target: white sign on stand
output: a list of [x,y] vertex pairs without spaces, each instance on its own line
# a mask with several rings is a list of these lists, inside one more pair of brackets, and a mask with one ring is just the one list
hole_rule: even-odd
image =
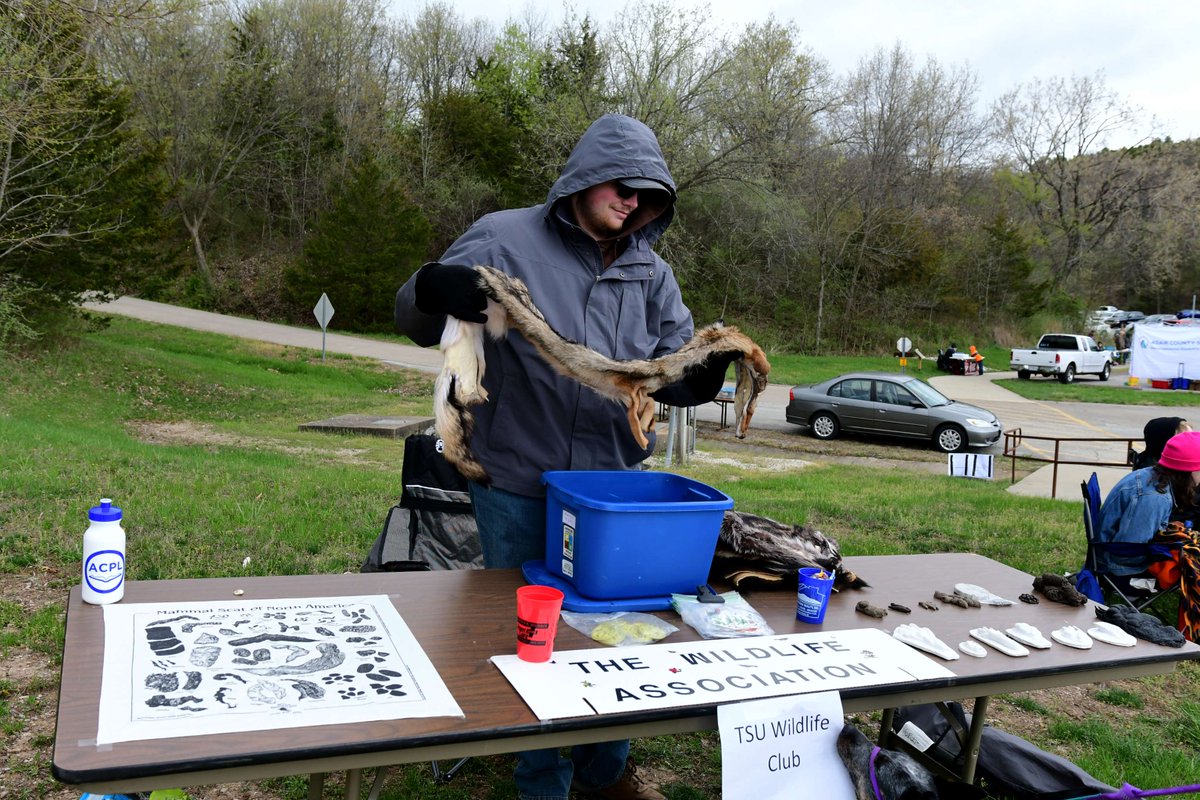
[[766,800],[794,800],[798,798],[819,796],[823,800],[855,800],[854,787],[837,753],[836,742],[843,725],[843,713],[839,693],[835,691],[802,695],[789,698],[751,701],[722,705],[717,710],[722,752],[722,796]]
[[989,454],[981,454],[962,453],[958,454],[948,454],[948,476],[953,476],[987,479],[992,479],[994,474],[994,457]]

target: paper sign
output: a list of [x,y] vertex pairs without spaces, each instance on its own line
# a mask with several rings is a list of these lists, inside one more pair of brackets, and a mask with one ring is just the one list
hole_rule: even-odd
[[751,701],[719,706],[718,721],[722,750],[722,796],[763,800],[794,800],[807,797],[819,797],[823,800],[854,800],[853,784],[837,753],[836,742],[844,723],[839,692],[821,692],[792,698]]
[[989,479],[993,477],[994,456],[985,454],[976,454],[962,453],[962,454],[948,454],[948,475],[953,476]]
[[111,604],[104,606],[105,646],[97,738],[99,744],[137,740],[416,717],[464,716],[413,634],[385,595],[264,600]]
[[492,656],[492,660],[540,720],[743,701],[753,699],[954,677],[954,673],[879,629],[851,629],[756,637],[555,652],[550,663],[523,662],[514,655]]

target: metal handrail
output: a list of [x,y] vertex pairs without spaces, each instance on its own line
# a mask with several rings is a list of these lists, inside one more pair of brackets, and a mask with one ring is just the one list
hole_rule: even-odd
[[[1056,497],[1058,470],[1059,464],[1107,467],[1130,467],[1128,455],[1134,443],[1144,441],[1139,438],[1118,439],[1109,437],[1061,437],[1025,435],[1019,427],[1003,432],[1004,442],[1003,456],[1010,458],[1010,483],[1016,483],[1015,464],[1017,459],[1053,464],[1051,498]],[[1112,462],[1091,460],[1087,461],[1064,460],[1060,458],[1061,442],[1076,442],[1125,443],[1126,458],[1120,461]],[[1024,440],[1054,442],[1054,458],[1017,454],[1017,449]]]

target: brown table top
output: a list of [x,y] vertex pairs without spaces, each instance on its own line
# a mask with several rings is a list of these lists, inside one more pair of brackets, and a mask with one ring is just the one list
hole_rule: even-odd
[[[416,718],[127,742],[95,746],[104,639],[103,608],[83,604],[77,587],[70,596],[52,770],[59,780],[92,788],[123,786],[126,790],[216,782],[521,750],[533,747],[716,727],[716,704],[545,721],[536,718],[489,658],[515,652],[515,588],[524,582],[518,569],[127,582],[124,603],[231,600],[240,588],[240,600],[382,594],[389,596],[462,709],[465,718]],[[1086,630],[1095,619],[1092,603],[1078,609],[1050,602],[968,610],[944,604],[935,612],[917,607],[937,590],[952,591],[955,583],[973,583],[1011,600],[1032,589],[1032,576],[980,556],[968,554],[850,557],[845,564],[870,583],[872,588],[835,594],[822,627],[796,622],[794,590],[764,590],[742,593],[779,634],[870,627],[891,631],[900,623],[926,626],[951,647],[968,638],[969,629],[986,626],[1002,630],[1018,622],[1033,624],[1045,634],[1068,623]],[[1179,660],[1200,658],[1200,646],[1190,643],[1177,650],[1140,641],[1130,649],[1098,643],[1087,651],[1059,645],[1017,659],[989,650],[988,657],[943,662],[954,678],[842,691],[847,712],[1169,672]],[[911,615],[894,611],[880,621],[856,612],[854,606],[861,598],[883,608],[893,601],[912,608]],[[594,648],[597,643],[560,623],[556,651]],[[681,627],[668,641],[689,641],[701,638],[672,612],[658,612]]]

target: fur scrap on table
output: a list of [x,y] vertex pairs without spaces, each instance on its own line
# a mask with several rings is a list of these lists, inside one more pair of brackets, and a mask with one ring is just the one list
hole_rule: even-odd
[[753,514],[729,510],[724,513],[713,562],[713,573],[729,581],[737,588],[750,583],[788,585],[796,585],[799,569],[803,567],[818,567],[834,574],[834,590],[863,588],[870,585],[854,573],[845,569],[838,542],[812,527],[791,525]]
[[645,434],[654,428],[654,404],[650,394],[677,381],[712,357],[736,353],[735,434],[744,439],[755,409],[758,395],[766,388],[770,365],[762,349],[737,328],[715,325],[702,328],[677,351],[654,359],[615,360],[557,334],[533,303],[523,282],[490,266],[476,266],[482,288],[488,297],[485,324],[469,323],[448,316],[441,340],[443,365],[435,384],[434,410],[436,428],[445,445],[445,457],[468,479],[485,485],[491,480],[471,451],[470,440],[473,427],[471,407],[487,401],[484,385],[483,333],[500,340],[510,329],[520,332],[556,371],[625,406],[632,435],[643,449],[650,443]]

